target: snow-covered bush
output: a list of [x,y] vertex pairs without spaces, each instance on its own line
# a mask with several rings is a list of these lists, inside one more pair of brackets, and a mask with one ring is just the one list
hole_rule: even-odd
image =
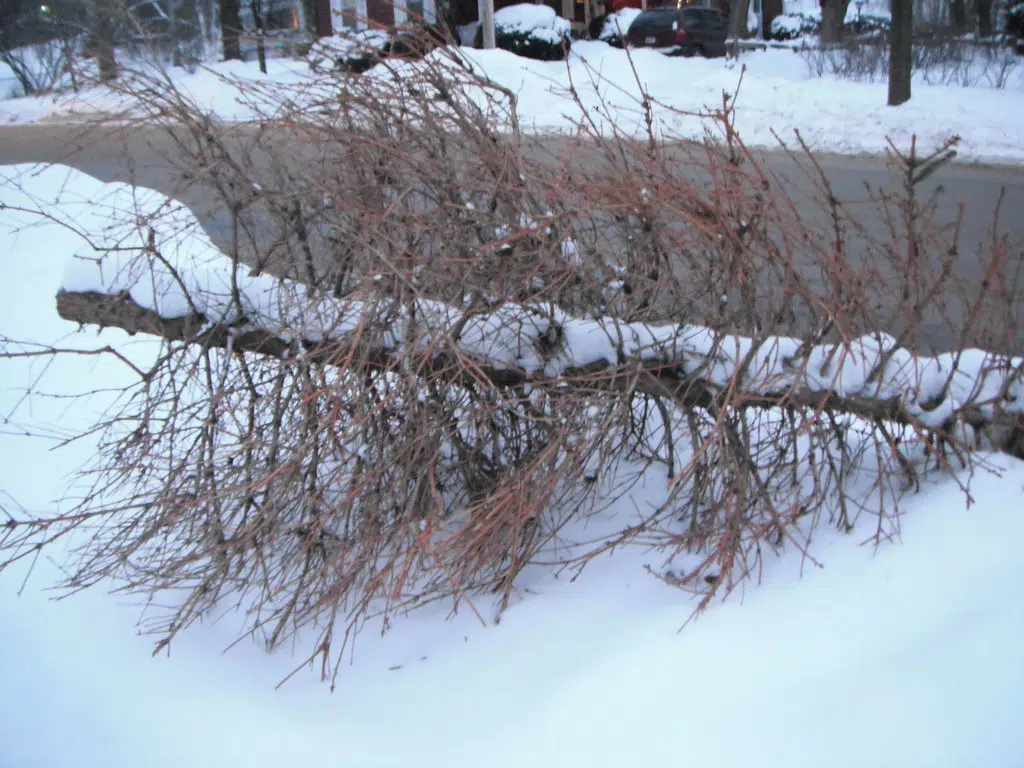
[[[852,3],[843,22],[842,30],[843,38],[847,40],[860,39],[867,37],[878,37],[888,34],[892,18],[888,14],[878,11],[865,11],[858,13]],[[821,20],[820,11],[813,13],[794,13],[778,16],[773,19],[768,35],[773,40],[793,40],[801,37],[816,36],[820,34]]]
[[[500,9],[494,15],[496,47],[527,58],[545,61],[563,60],[572,43],[570,22],[558,16],[553,9],[545,5],[519,4]],[[482,46],[482,30],[477,30],[476,47]]]
[[631,24],[642,11],[634,8],[626,8],[595,19],[596,35],[592,31],[592,36],[615,47],[623,47],[623,40]]
[[819,25],[814,19],[798,14],[785,14],[775,17],[772,21],[769,32],[770,39],[777,40],[791,40],[811,34],[817,34]]
[[844,22],[843,33],[845,39],[853,39],[869,37],[874,38],[887,36],[891,26],[891,17],[887,14],[875,12],[864,12],[851,19],[848,15]]
[[337,70],[361,73],[378,63],[390,43],[390,34],[383,30],[343,30],[334,36],[321,38],[311,46],[307,58],[310,68],[315,71],[330,71]]

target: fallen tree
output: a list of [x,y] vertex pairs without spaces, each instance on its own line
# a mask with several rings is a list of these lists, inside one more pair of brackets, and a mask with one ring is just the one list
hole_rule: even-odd
[[[1004,451],[1024,460],[1024,359],[971,350],[926,358],[897,347],[893,338],[880,333],[845,344],[813,345],[783,338],[751,339],[718,335],[701,327],[664,327],[619,323],[610,318],[582,321],[536,307],[504,305],[496,312],[465,312],[423,303],[414,314],[436,320],[418,331],[426,366],[441,370],[459,370],[468,363],[472,375],[498,387],[573,387],[591,391],[600,388],[665,398],[679,409],[784,408],[857,417],[869,423],[911,427],[927,439]],[[213,322],[201,313],[166,318],[132,298],[130,292],[60,291],[57,296],[57,311],[64,319],[84,325],[110,327],[238,353],[252,352],[286,361],[301,357],[316,365],[350,365],[355,361],[386,372],[405,354],[398,343],[358,348],[349,329],[312,340],[289,328],[253,326],[246,318],[230,323]],[[515,336],[515,359],[530,358],[531,367],[519,367],[484,350],[511,348],[502,337]],[[564,340],[571,337],[602,350],[574,350]],[[353,323],[373,338],[381,334],[362,318]],[[963,444],[961,426],[969,426],[975,440]],[[336,316],[352,315],[352,305],[340,305]],[[201,294],[190,298],[198,307],[209,304]],[[396,325],[392,316],[385,312],[384,328]],[[471,343],[460,343],[462,336],[472,336]],[[368,302],[379,313],[381,302]],[[450,321],[438,328],[438,317]]]
[[[88,490],[70,512],[11,515],[0,528],[1,568],[72,537],[79,543],[62,586],[70,590],[108,583],[167,607],[150,627],[163,649],[182,629],[229,605],[244,612],[244,632],[275,648],[296,638],[330,678],[351,636],[373,617],[383,629],[396,613],[444,598],[491,621],[508,605],[526,568],[581,569],[601,554],[632,544],[652,551],[654,574],[700,594],[699,607],[749,579],[781,547],[807,549],[817,527],[826,523],[880,542],[898,532],[899,501],[937,467],[964,485],[994,450],[1021,457],[1023,250],[1003,234],[997,209],[982,243],[964,244],[961,212],[939,221],[926,181],[952,156],[954,142],[928,153],[891,151],[893,188],[868,190],[859,204],[841,202],[812,154],[799,147],[788,153],[795,181],[774,173],[735,136],[731,100],[704,116],[708,139],[668,141],[643,98],[637,108],[647,139],[637,142],[581,101],[576,137],[533,140],[518,131],[514,95],[494,86],[454,52],[438,50],[419,62],[385,63],[356,78],[319,79],[297,91],[249,88],[242,97],[262,104],[266,119],[242,132],[219,125],[161,78],[143,72],[117,81],[142,121],[161,123],[186,180],[208,189],[223,220],[210,237],[188,209],[147,190],[82,180],[47,182],[80,196],[17,194],[43,176],[31,168],[4,185],[6,212],[58,223],[82,235],[56,302],[65,320],[160,338],[159,351],[139,362],[108,338],[88,351],[128,363],[134,381],[89,433],[100,435]],[[66,354],[63,350],[7,345],[5,357]],[[640,504],[610,508],[640,485],[659,491]]]

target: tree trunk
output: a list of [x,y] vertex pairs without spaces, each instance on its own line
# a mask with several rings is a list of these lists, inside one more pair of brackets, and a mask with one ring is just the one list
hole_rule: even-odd
[[992,6],[993,4],[992,0],[975,0],[975,4],[977,13],[977,29],[979,37],[986,38],[993,36]]
[[260,72],[266,75],[267,71],[265,45],[265,38],[264,21],[262,13],[262,4],[261,0],[250,0],[250,9],[255,27],[257,48],[257,55]]
[[[137,303],[127,292],[114,295],[89,291],[78,292],[62,290],[57,294],[57,311],[61,318],[76,323],[120,328],[130,334],[147,333],[172,341],[193,343],[203,347],[255,353],[283,360],[295,359],[295,334],[279,329],[252,327],[241,329],[206,322],[206,318],[196,314],[168,319]],[[563,371],[561,375],[550,376],[543,372],[529,373],[518,368],[493,365],[481,358],[465,376],[476,384],[482,376],[498,387],[546,386],[579,388],[582,392],[594,387],[640,392],[669,399],[683,409],[718,407],[721,403],[721,389],[702,379],[699,364],[691,375],[681,375],[680,365],[669,360],[627,358],[617,363],[603,359]],[[914,425],[926,438],[946,439],[945,429],[908,414],[898,397],[875,397],[859,394],[837,395],[832,388],[820,390],[799,378],[780,392],[775,386],[743,393],[743,408],[767,409],[783,407],[845,414],[871,421]],[[960,412],[966,424],[992,435],[998,449],[1024,459],[1024,415],[998,410],[988,413],[965,402]],[[349,365],[353,358],[352,340],[342,336],[303,343],[303,359],[317,365]],[[434,349],[430,364],[443,371],[459,367],[458,358],[473,355],[473,350],[461,347],[448,336],[442,345],[429,347]],[[356,356],[368,368],[393,366],[403,351],[388,347],[362,348]],[[1004,374],[1009,378],[1018,375],[1010,369]],[[1009,379],[999,386],[1010,387]]]
[[821,25],[820,29],[821,41],[822,45],[830,45],[839,43],[842,39],[843,25],[848,8],[850,0],[821,0]]
[[175,0],[171,0],[168,4],[168,12],[172,52],[172,66],[178,68],[183,66],[181,31],[178,16],[178,4]]
[[0,51],[9,51],[17,47],[19,43],[17,31],[21,23],[23,10],[21,0],[4,0],[0,5]]
[[913,0],[892,0],[891,8],[892,12],[888,102],[888,106],[897,106],[911,100],[912,43],[913,9]]
[[220,22],[222,34],[223,55],[225,60],[242,60],[240,44],[241,26],[240,10],[241,6],[240,0],[220,0]]
[[966,33],[967,29],[967,7],[966,0],[951,0],[950,5],[950,23],[952,32],[956,35],[962,35]]
[[329,0],[313,0],[313,17],[315,20],[315,33],[317,37],[326,37],[331,35],[333,31],[331,5]]
[[733,0],[730,7],[728,35],[729,39],[742,39],[748,37],[747,20],[750,0]]
[[115,55],[115,15],[114,0],[95,0],[93,7],[93,33],[100,81],[109,82],[117,77],[117,65]]

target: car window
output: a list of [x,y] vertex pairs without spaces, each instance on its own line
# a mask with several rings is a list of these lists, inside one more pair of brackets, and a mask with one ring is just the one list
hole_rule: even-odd
[[685,9],[682,14],[682,21],[685,26],[690,27],[699,26],[703,25],[703,20],[701,11],[697,9]]
[[703,24],[711,29],[721,29],[723,26],[723,17],[721,13],[715,10],[707,9],[700,12],[703,17]]
[[643,29],[660,28],[671,28],[676,16],[674,9],[656,9],[645,11],[638,15],[631,25],[631,28]]

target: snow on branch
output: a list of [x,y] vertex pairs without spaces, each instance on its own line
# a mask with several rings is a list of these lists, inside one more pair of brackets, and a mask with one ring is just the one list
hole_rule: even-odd
[[[157,209],[174,215],[145,216],[136,236],[122,232],[114,248],[72,260],[57,298],[58,312],[67,320],[157,335],[171,340],[289,359],[297,356],[328,364],[394,364],[407,359],[447,367],[456,362],[467,375],[485,377],[494,385],[623,387],[671,399],[681,407],[790,407],[841,412],[873,420],[911,425],[925,433],[949,434],[958,423],[983,431],[996,447],[1024,458],[1024,359],[969,349],[928,357],[898,347],[894,338],[878,332],[842,343],[814,344],[792,337],[751,338],[693,324],[656,325],[604,317],[572,317],[553,304],[474,301],[461,308],[419,295],[412,299],[397,298],[376,278],[368,277],[362,290],[340,299],[295,281],[253,274],[219,252],[188,219],[192,214],[163,200]],[[178,247],[185,231],[191,234],[189,247]]]

